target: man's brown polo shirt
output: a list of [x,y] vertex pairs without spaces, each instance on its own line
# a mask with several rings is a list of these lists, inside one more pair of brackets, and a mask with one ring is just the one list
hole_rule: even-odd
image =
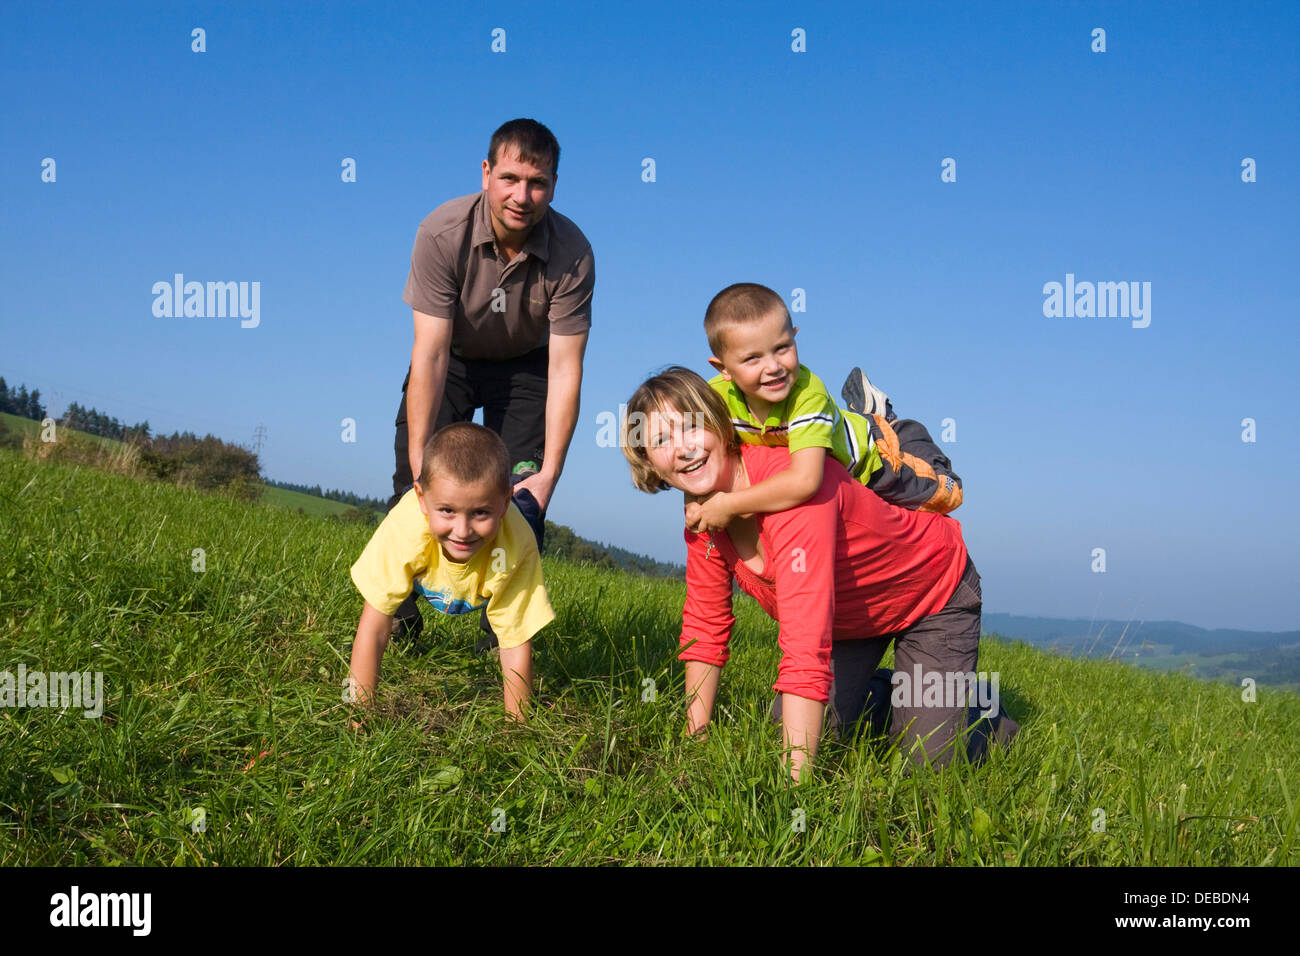
[[418,229],[403,300],[416,311],[453,320],[452,349],[461,358],[501,360],[516,357],[547,343],[549,334],[579,334],[589,329],[595,274],[591,244],[573,222],[551,208],[533,229],[520,254],[507,264],[498,253],[485,193],[481,192],[447,201],[427,216]]

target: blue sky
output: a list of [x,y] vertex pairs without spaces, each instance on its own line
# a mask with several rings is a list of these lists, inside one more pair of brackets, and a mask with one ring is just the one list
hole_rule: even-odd
[[[391,486],[393,419],[410,350],[411,311],[401,300],[417,223],[442,201],[479,190],[479,165],[494,127],[518,115],[545,121],[563,146],[554,204],[592,240],[598,275],[580,424],[549,516],[586,536],[673,561],[682,559],[680,495],[636,493],[618,449],[597,447],[597,414],[617,409],[646,375],[671,362],[707,371],[701,315],[712,294],[736,280],[807,291],[799,338],[801,360],[836,389],[851,365],[861,364],[907,418],[957,424],[947,448],[967,492],[957,516],[984,579],[986,609],[1025,614],[1179,620],[1210,627],[1300,629],[1296,284],[1300,211],[1300,9],[1294,4],[945,3],[652,5],[217,4],[38,4],[0,9],[1,376],[39,387],[54,412],[73,400],[158,430],[191,429],[246,443],[265,425],[264,475],[386,497]],[[260,281],[261,320],[154,317],[152,285],[179,272],[196,281]],[[1123,318],[1045,318],[1043,285],[1075,280],[1151,282],[1151,325],[1139,329]],[[357,160],[357,182],[341,182],[342,158]],[[343,418],[357,420],[357,442],[340,441]],[[942,160],[956,159],[957,182],[940,182]],[[192,28],[206,30],[206,53],[191,52]],[[1243,158],[1256,160],[1257,182],[1241,182]],[[506,30],[506,52],[491,52],[492,29]],[[56,182],[41,182],[43,158],[56,160]],[[1256,442],[1242,442],[1242,419],[1256,420]],[[1106,29],[1106,52],[1091,52],[1095,27]],[[806,53],[791,51],[793,29],[806,31]],[[1096,547],[1106,549],[1106,573],[1091,571]],[[645,157],[655,159],[656,182],[640,178]]]

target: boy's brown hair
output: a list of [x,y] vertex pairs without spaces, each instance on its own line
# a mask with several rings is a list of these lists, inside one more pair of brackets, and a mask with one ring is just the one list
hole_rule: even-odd
[[504,497],[510,497],[510,473],[509,454],[505,444],[498,435],[483,426],[470,422],[459,422],[448,425],[434,433],[426,442],[419,481],[422,488],[427,488],[434,477],[440,477],[462,484],[474,484],[487,480],[492,481],[497,491]]
[[757,283],[736,283],[724,289],[713,298],[706,310],[704,326],[710,348],[714,356],[721,360],[725,349],[725,335],[727,330],[733,326],[759,320],[777,312],[783,314],[788,324],[791,319],[783,299],[772,289]]
[[626,407],[627,415],[621,425],[621,447],[631,467],[633,484],[641,491],[653,494],[673,487],[661,478],[649,461],[647,448],[649,417],[652,412],[670,409],[694,418],[694,423],[711,431],[720,438],[729,453],[739,449],[740,442],[724,400],[695,371],[679,366],[670,366],[641,385],[629,400]]

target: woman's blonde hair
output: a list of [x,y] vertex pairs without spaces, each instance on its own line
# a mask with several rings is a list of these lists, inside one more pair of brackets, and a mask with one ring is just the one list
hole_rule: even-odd
[[708,429],[721,440],[728,454],[738,450],[740,443],[723,398],[698,374],[682,366],[670,366],[641,385],[626,404],[626,415],[620,425],[620,444],[631,468],[633,484],[641,491],[653,494],[671,488],[648,461],[647,432],[650,412],[672,410],[684,415],[694,416],[695,425]]

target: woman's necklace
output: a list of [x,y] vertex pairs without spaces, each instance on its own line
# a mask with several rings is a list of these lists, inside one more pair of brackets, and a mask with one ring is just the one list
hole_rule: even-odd
[[[733,479],[732,488],[734,489],[739,482],[742,487],[748,487],[747,474],[745,470],[743,460],[738,453],[735,456],[735,462],[733,466]],[[715,548],[715,545],[711,533],[707,537],[705,557],[706,561]]]

